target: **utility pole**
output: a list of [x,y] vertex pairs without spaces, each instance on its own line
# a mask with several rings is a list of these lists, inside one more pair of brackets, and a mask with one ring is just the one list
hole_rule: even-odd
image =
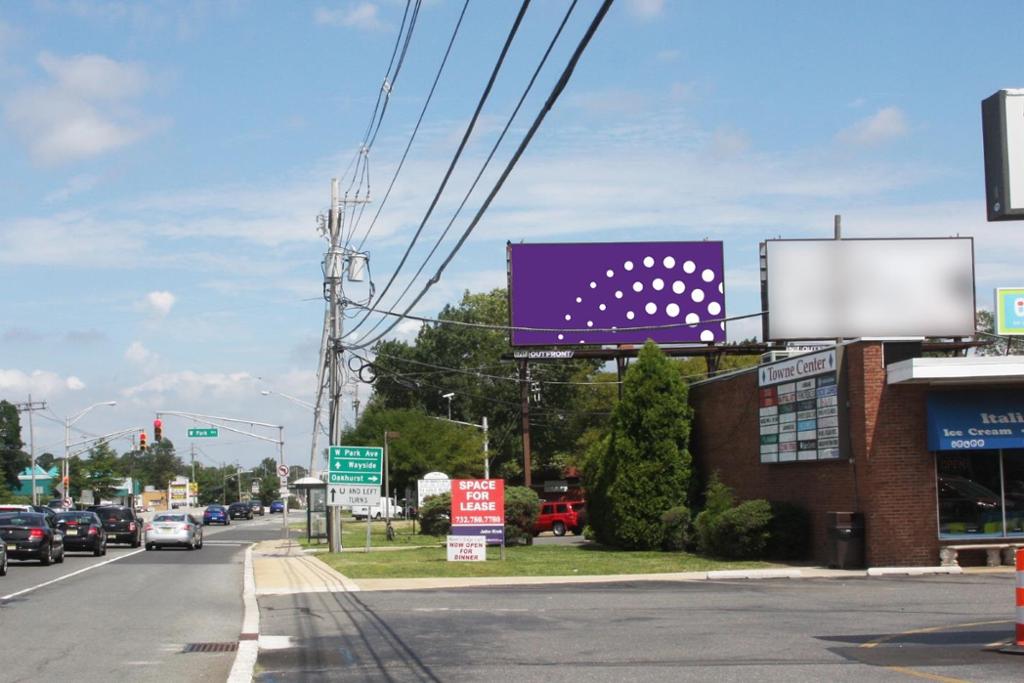
[[37,410],[41,410],[46,409],[46,402],[33,402],[30,393],[26,403],[15,404],[15,408],[20,412],[28,412],[29,419],[30,445],[30,465],[32,496],[32,505],[38,505],[38,498],[36,480],[36,466],[34,444],[34,431],[32,413]]
[[532,476],[530,427],[529,406],[530,385],[528,363],[526,359],[520,359],[519,364],[519,376],[521,407],[521,420],[524,466],[524,485],[529,489],[532,485]]

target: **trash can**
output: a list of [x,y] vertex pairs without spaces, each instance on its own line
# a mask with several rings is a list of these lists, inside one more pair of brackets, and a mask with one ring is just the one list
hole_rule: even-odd
[[864,523],[863,514],[851,512],[827,512],[827,533],[828,567],[843,569],[861,568],[865,567],[864,530]]

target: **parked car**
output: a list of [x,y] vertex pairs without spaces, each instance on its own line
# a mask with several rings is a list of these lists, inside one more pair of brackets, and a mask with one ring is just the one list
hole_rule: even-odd
[[118,505],[90,506],[89,511],[95,512],[100,519],[107,534],[107,543],[125,543],[133,547],[141,547],[143,535],[143,521],[131,507]]
[[7,545],[7,555],[12,559],[38,559],[44,566],[64,561],[63,535],[54,527],[47,523],[45,516],[39,512],[18,512],[0,512],[0,537]]
[[56,511],[61,511],[69,509],[65,504],[63,499],[54,499],[47,502],[46,507]]
[[224,525],[230,525],[230,520],[227,509],[223,506],[219,505],[211,505],[206,507],[203,517],[203,524],[206,525],[217,523]]
[[230,519],[240,518],[253,520],[253,513],[247,502],[236,501],[228,506],[228,515]]
[[271,514],[276,513],[284,513],[284,504],[283,500],[276,500],[271,502],[269,510]]
[[542,502],[540,512],[534,526],[534,536],[549,530],[556,536],[564,536],[567,530],[577,535],[581,533],[585,522],[584,501],[557,501],[555,502]]
[[203,544],[203,526],[196,518],[183,512],[168,512],[158,514],[154,517],[153,521],[145,525],[145,547],[147,551],[157,549],[166,546],[183,546],[190,550],[201,549]]
[[56,527],[62,532],[65,550],[71,551],[76,550],[91,551],[94,556],[104,556],[107,551],[107,534],[100,519],[95,512],[87,511],[67,511],[57,513]]
[[7,547],[4,541],[0,540],[0,576],[6,576],[8,568],[8,564]]
[[249,504],[250,508],[254,514],[257,514],[264,517],[265,511],[263,506],[260,501],[250,501]]

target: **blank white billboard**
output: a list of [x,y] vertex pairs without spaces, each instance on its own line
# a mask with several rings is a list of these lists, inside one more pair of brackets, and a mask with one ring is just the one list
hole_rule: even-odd
[[788,340],[875,337],[949,337],[973,335],[975,328],[975,308],[973,238],[915,239],[771,240],[764,242],[763,284],[768,311],[765,340]]

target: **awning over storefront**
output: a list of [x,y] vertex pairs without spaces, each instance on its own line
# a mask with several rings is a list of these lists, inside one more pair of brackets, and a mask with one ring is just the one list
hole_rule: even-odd
[[1024,448],[1024,389],[1006,390],[948,392],[929,392],[927,400],[928,449],[932,451],[1009,449]]

